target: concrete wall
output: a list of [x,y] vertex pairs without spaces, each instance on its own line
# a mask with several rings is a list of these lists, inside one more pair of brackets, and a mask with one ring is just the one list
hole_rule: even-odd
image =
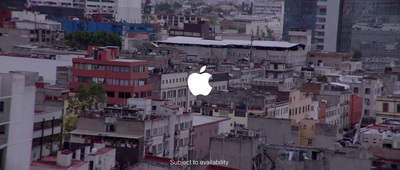
[[203,158],[207,155],[208,155],[210,148],[210,139],[213,135],[214,136],[218,135],[219,125],[218,123],[208,123],[210,124],[206,124],[198,126],[194,126],[194,133],[195,131],[194,139],[193,143],[195,147],[194,150],[194,159],[198,160],[199,159]]
[[250,117],[248,120],[248,128],[252,130],[261,130],[262,135],[267,137],[265,142],[268,144],[275,144],[282,145],[286,143],[293,142],[295,143],[293,144],[298,144],[298,135],[294,134],[292,134],[291,125],[292,120],[290,119],[280,119],[268,118],[254,117]]
[[338,127],[337,125],[319,124],[315,124],[315,130],[314,143],[313,143],[315,147],[326,147],[333,148],[338,138]]
[[3,155],[2,162],[5,163],[5,167],[0,167],[0,169],[29,169],[31,158],[31,150],[33,133],[34,113],[35,92],[36,88],[34,84],[35,80],[34,75],[30,74],[26,75],[20,74],[1,74],[1,97],[10,98],[9,109],[10,107],[9,113],[4,113],[10,115],[8,125],[6,129],[7,138],[9,145],[7,145],[5,155]]
[[0,46],[1,50],[5,53],[11,53],[12,51],[12,47],[15,45],[28,45],[31,43],[30,40],[30,30],[25,30],[6,28],[0,28],[0,33],[2,33],[2,35],[0,37],[0,42],[8,42],[6,43],[1,43]]
[[253,163],[253,159],[257,154],[258,139],[249,139],[231,138],[215,137],[211,138],[210,147],[210,160],[224,160],[229,162],[227,166],[231,168],[242,169],[252,169]]
[[51,84],[55,84],[56,80],[56,67],[59,66],[72,66],[72,63],[67,61],[48,60],[44,59],[25,58],[17,57],[0,56],[0,73],[5,73],[11,71],[20,71],[21,69],[24,71],[39,72],[39,76],[43,76],[45,82],[49,82]]

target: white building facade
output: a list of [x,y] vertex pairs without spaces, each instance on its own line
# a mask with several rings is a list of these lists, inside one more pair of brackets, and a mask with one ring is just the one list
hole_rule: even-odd
[[35,85],[35,80],[38,78],[33,74],[6,73],[4,74],[0,74],[0,124],[0,157],[1,161],[0,165],[0,169],[12,170],[15,169],[29,169],[31,160],[31,150],[33,133],[32,129],[34,121],[35,93],[36,88]]

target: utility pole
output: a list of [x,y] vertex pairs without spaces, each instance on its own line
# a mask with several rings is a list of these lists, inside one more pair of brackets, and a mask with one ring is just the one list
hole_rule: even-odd
[[251,38],[250,43],[251,41],[250,46],[250,55],[249,60],[250,64],[250,68],[254,68],[253,55],[253,40],[254,42],[253,34],[253,30],[251,30]]

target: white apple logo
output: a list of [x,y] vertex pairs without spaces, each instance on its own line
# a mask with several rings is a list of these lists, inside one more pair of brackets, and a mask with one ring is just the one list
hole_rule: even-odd
[[201,95],[205,96],[209,94],[211,92],[212,88],[209,84],[209,80],[211,76],[211,74],[207,73],[202,73],[205,71],[206,67],[207,66],[203,66],[200,70],[200,75],[199,73],[195,73],[191,74],[188,78],[188,85],[189,89],[194,96]]

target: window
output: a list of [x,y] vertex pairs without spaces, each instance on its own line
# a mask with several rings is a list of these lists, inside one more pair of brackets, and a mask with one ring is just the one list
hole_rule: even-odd
[[127,72],[125,73],[129,72],[129,67],[125,66],[121,66],[120,68],[120,72]]
[[312,139],[308,139],[308,140],[307,144],[310,145],[312,145]]
[[319,22],[324,23],[326,22],[326,18],[317,18],[318,23]]
[[369,110],[364,110],[364,114],[365,116],[369,116]]
[[157,154],[158,153],[162,152],[162,144],[158,144],[157,150]]
[[305,123],[303,126],[303,129],[306,129],[307,127],[307,125]]
[[115,132],[116,127],[115,126],[114,124],[107,124],[106,127],[106,132]]
[[278,64],[274,64],[274,69],[277,70],[278,68]]
[[317,43],[324,43],[324,39],[319,39],[321,38],[315,40],[317,40]]
[[371,92],[370,88],[365,88],[365,94],[370,94]]
[[366,105],[370,105],[370,100],[369,99],[365,99],[365,103]]
[[[397,113],[400,113],[400,104],[397,104]],[[0,106],[1,108],[1,103]],[[1,110],[0,109],[0,111],[1,111]]]
[[359,88],[358,87],[354,87],[353,92],[354,93],[358,94]]
[[317,32],[317,36],[324,36],[324,32]]
[[311,106],[311,111],[314,111],[314,106]]
[[150,137],[151,135],[151,130],[149,129],[147,130],[146,131],[146,137]]
[[4,101],[0,101],[0,112],[4,112],[5,108],[4,107],[5,103],[4,105]]
[[152,106],[152,110],[156,110],[157,108],[157,106]]
[[154,128],[153,131],[153,135],[151,136],[157,136],[157,128]]
[[274,78],[278,78],[278,74],[274,74]]
[[111,97],[111,98],[115,97],[115,92],[111,91],[107,91],[107,93],[106,91],[107,97]]
[[388,112],[389,110],[389,104],[388,103],[384,103],[383,102],[382,107],[383,112]]
[[321,7],[323,8],[319,8],[319,13],[317,14],[322,15],[326,15],[326,11],[327,11],[326,7]]
[[131,98],[131,93],[127,92],[119,92],[118,95],[119,98]]
[[236,111],[235,113],[235,117],[246,117],[246,112],[240,111]]

